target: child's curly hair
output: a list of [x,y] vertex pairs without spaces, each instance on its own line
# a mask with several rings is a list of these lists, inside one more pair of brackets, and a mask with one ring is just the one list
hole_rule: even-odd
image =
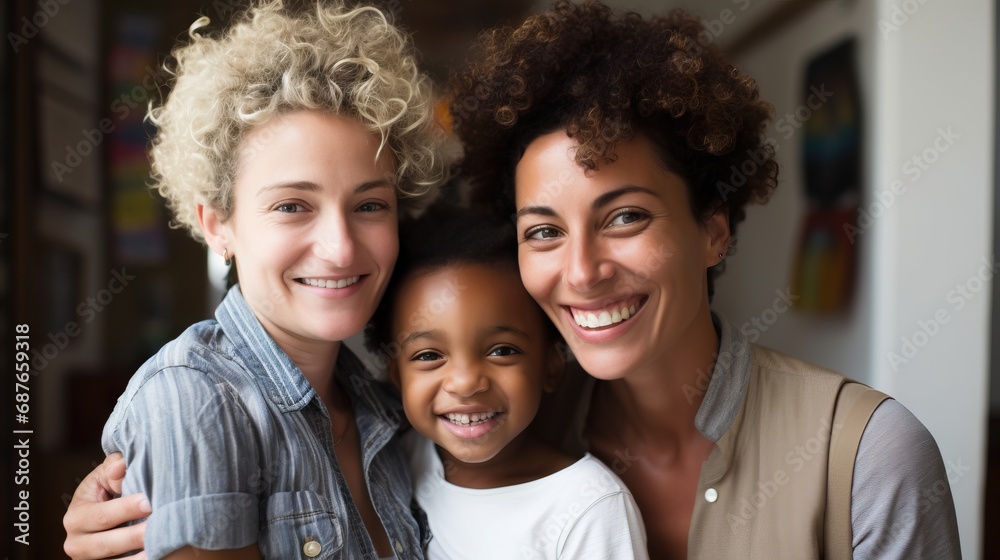
[[434,122],[434,102],[429,78],[419,71],[407,36],[391,24],[383,13],[371,6],[349,8],[338,1],[318,2],[314,11],[292,12],[279,0],[257,2],[219,34],[203,33],[210,20],[202,16],[190,26],[190,42],[175,49],[167,70],[173,77],[173,88],[164,104],[150,109],[149,119],[157,128],[150,153],[154,185],[172,208],[175,226],[186,228],[197,240],[204,241],[196,217],[196,203],[206,202],[227,217],[233,209],[233,184],[240,150],[251,149],[241,145],[247,133],[280,113],[300,109],[315,109],[356,119],[382,138],[379,152],[388,147],[397,162],[396,182],[400,197],[422,195],[446,178],[446,165],[439,150],[444,134]]
[[700,220],[723,208],[728,212],[731,233],[744,217],[748,201],[764,202],[776,186],[778,169],[772,144],[762,136],[774,110],[770,104],[759,100],[756,82],[727,62],[719,50],[704,40],[708,33],[696,18],[681,11],[645,20],[633,12],[616,18],[610,8],[592,0],[579,4],[559,0],[550,11],[531,17],[516,29],[502,28],[485,32],[477,41],[471,63],[453,78],[452,110],[456,131],[466,146],[464,172],[478,191],[476,197],[480,202],[501,199],[505,212],[513,212],[513,170],[529,143],[537,137],[562,128],[580,144],[574,158],[588,170],[615,160],[615,144],[641,133],[652,141],[664,164],[687,181],[692,213]]

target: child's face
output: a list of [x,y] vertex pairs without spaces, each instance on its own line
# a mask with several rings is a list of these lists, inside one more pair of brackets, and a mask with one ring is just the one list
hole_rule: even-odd
[[527,428],[535,416],[543,391],[554,389],[563,365],[546,329],[545,317],[523,287],[515,270],[483,265],[455,265],[414,273],[400,285],[392,314],[392,337],[402,345],[398,357],[390,366],[390,373],[401,390],[405,412],[413,427],[460,461],[467,463],[482,463],[490,460]]

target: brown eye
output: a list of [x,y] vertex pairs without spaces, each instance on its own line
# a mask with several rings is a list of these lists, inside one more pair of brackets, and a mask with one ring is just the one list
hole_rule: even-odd
[[545,226],[532,229],[525,233],[525,237],[528,239],[549,239],[559,237],[559,231],[550,227],[543,227]]
[[638,211],[630,209],[625,209],[617,212],[609,225],[616,226],[621,226],[628,225],[639,222],[649,217],[648,214]]

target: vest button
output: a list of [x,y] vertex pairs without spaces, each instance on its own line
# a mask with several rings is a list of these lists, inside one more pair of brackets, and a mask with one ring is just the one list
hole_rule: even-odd
[[718,498],[718,494],[717,490],[713,488],[710,488],[705,491],[705,498],[707,502],[712,503],[716,502]]

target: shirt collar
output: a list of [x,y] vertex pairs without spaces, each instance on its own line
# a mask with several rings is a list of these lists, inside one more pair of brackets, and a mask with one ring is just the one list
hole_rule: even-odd
[[[265,330],[250,308],[237,284],[231,288],[216,311],[216,318],[233,346],[235,356],[257,380],[264,394],[283,412],[299,411],[317,395],[301,371]],[[334,370],[336,377],[355,405],[361,404],[372,411],[378,418],[397,427],[401,420],[401,404],[387,387],[373,379],[368,371],[346,345],[341,344]]]
[[695,419],[695,425],[702,434],[712,441],[718,442],[731,427],[743,403],[748,381],[750,377],[752,352],[750,342],[735,326],[713,313],[712,320],[720,338],[719,349],[712,375]]
[[717,444],[703,465],[701,479],[707,483],[713,483],[722,478],[729,469],[735,454],[735,447],[739,434],[744,402],[752,368],[752,346],[745,336],[733,325],[713,313],[712,318],[720,338],[720,344],[713,373],[701,404],[695,418],[695,425],[702,434]]

